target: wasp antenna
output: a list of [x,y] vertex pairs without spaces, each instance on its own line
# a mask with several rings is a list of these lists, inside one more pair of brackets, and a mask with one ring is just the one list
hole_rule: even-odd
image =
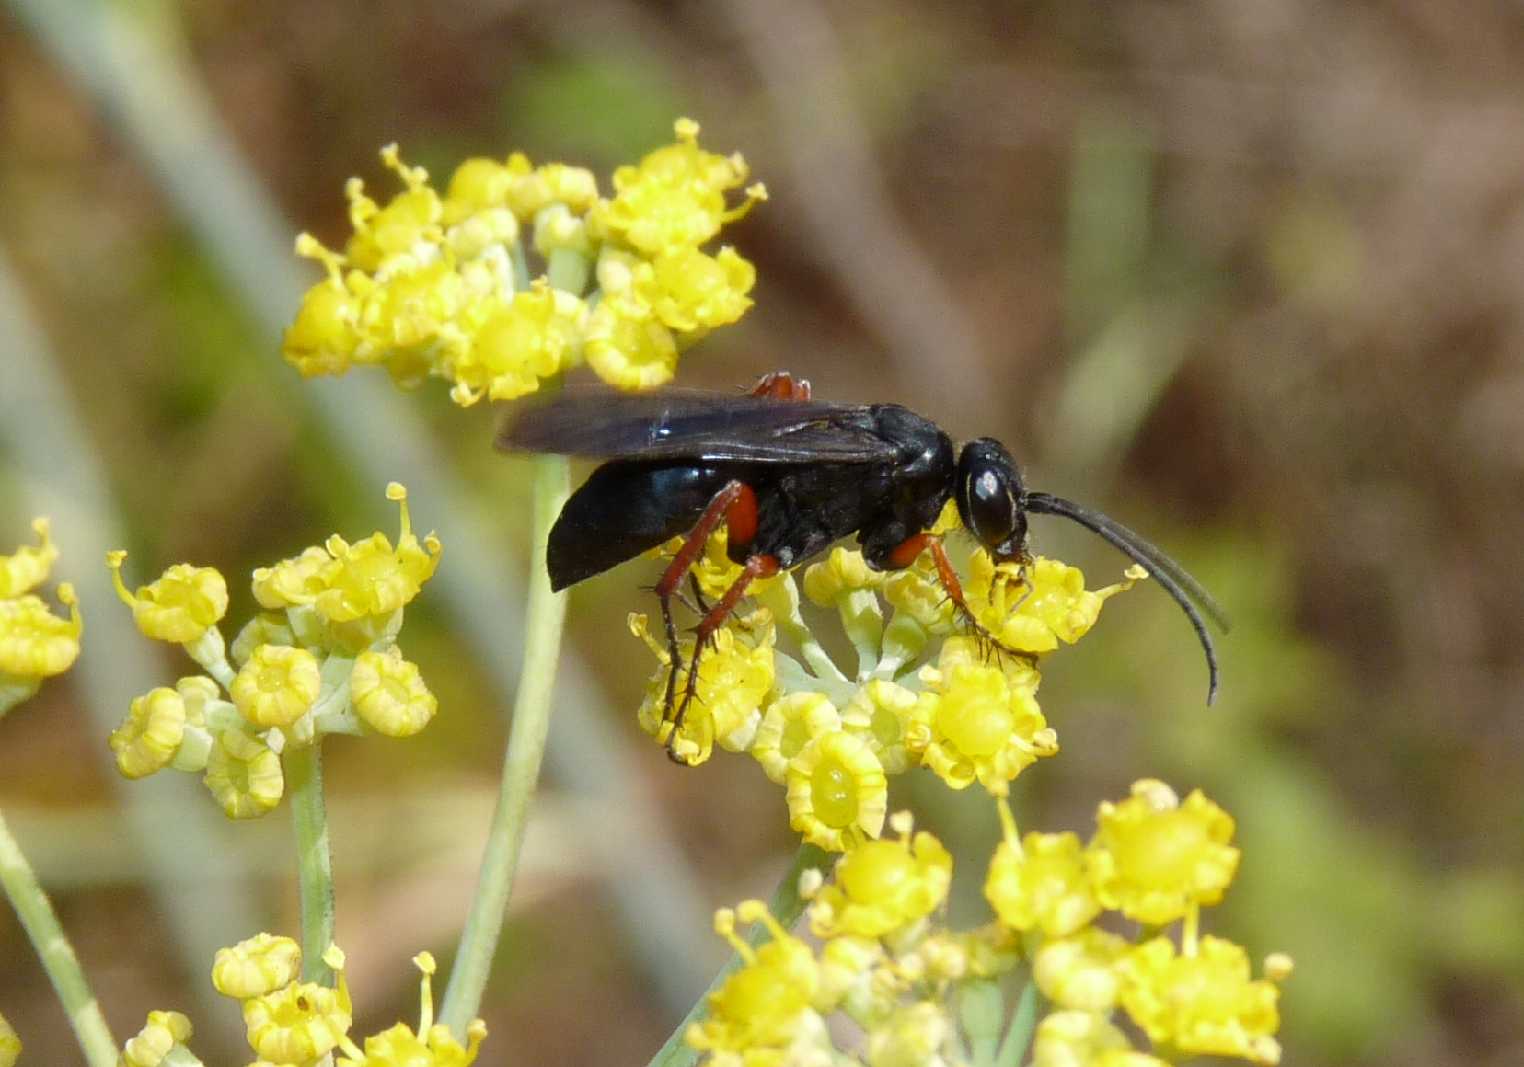
[[1198,581],[1174,560],[1129,528],[1105,515],[1062,498],[1039,492],[1028,492],[1023,499],[1027,511],[1034,513],[1058,515],[1069,519],[1097,534],[1145,569],[1177,603],[1188,617],[1203,649],[1209,670],[1208,704],[1213,703],[1218,688],[1219,672],[1214,645],[1202,615],[1203,610],[1225,634],[1231,626],[1224,611]]

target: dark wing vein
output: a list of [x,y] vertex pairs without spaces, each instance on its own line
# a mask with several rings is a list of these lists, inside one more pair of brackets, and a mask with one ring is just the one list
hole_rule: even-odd
[[779,463],[822,461],[866,463],[895,457],[896,447],[877,433],[871,407],[785,400],[680,389],[635,395],[600,389],[568,391],[545,404],[527,408],[506,420],[496,443],[504,450],[563,454],[604,458],[677,459]]

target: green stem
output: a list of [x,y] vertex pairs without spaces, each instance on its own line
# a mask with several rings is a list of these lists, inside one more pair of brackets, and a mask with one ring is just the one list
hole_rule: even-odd
[[1019,1067],[1033,1037],[1038,1009],[1038,992],[1035,980],[1028,980],[1019,997],[1009,1026],[994,1060],[997,1067]]
[[[703,1018],[708,1011],[710,994],[718,990],[744,964],[739,954],[734,953],[649,1063],[648,1067],[691,1067],[698,1062],[699,1052],[689,1047],[684,1040],[688,1028]],[[807,868],[827,869],[832,857],[816,846],[804,842],[774,892],[768,908],[785,929],[791,928],[803,912],[807,902],[799,893],[800,876]],[[765,928],[757,924],[745,939],[754,949],[770,937]]]
[[286,763],[287,782],[292,806],[298,860],[299,898],[303,980],[331,984],[334,976],[322,957],[333,942],[335,921],[335,903],[329,837],[323,793],[320,742],[288,748]]
[[91,992],[77,957],[31,867],[0,813],[0,881],[35,949],[67,1014],[90,1067],[115,1067],[118,1057],[117,1046],[96,1000]]
[[549,531],[569,495],[568,460],[559,456],[536,456],[534,463],[532,554],[525,622],[524,653],[498,800],[483,857],[476,892],[446,990],[440,1018],[462,1041],[469,1022],[476,1017],[496,949],[520,858],[531,801],[545,749],[565,613],[565,593],[551,593],[546,557]]

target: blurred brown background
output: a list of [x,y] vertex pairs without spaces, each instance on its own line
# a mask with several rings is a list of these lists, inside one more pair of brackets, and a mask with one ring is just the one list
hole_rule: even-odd
[[[375,150],[390,140],[440,177],[463,156],[527,152],[608,169],[667,139],[675,115],[698,118],[707,148],[743,151],[774,197],[729,236],[760,268],[754,311],[689,354],[679,379],[728,388],[778,366],[810,376],[823,397],[908,402],[957,434],[1002,436],[1039,486],[1109,510],[1179,555],[1234,615],[1219,705],[1203,709],[1200,653],[1173,605],[1155,589],[1114,601],[1091,639],[1052,660],[1043,700],[1065,752],[1023,776],[1017,810],[1026,826],[1086,829],[1095,804],[1145,774],[1205,789],[1238,817],[1245,867],[1213,927],[1299,962],[1284,999],[1288,1064],[1497,1065],[1524,1063],[1524,557],[1524,12],[1516,4],[1262,0],[949,4],[532,2],[112,4],[11,0],[0,17],[0,391],[59,379],[0,424],[0,545],[26,540],[28,516],[46,507],[65,553],[58,575],[87,585],[85,661],[0,723],[0,803],[40,869],[121,1038],[153,1007],[190,1010],[206,1062],[244,1062],[236,1009],[208,991],[209,950],[263,928],[295,929],[287,813],[227,827],[192,780],[127,787],[111,774],[103,737],[133,693],[191,670],[187,660],[124,634],[95,550],[121,540],[140,579],[179,559],[222,567],[246,618],[248,570],[326,536],[396,529],[380,490],[393,475],[413,487],[417,522],[446,541],[442,575],[410,613],[404,644],[442,698],[443,713],[419,740],[330,745],[340,920],[365,1030],[414,1015],[413,952],[448,955],[464,911],[501,757],[526,523],[520,465],[490,454],[491,410],[454,411],[437,385],[390,406],[377,381],[302,386],[278,358],[275,331],[315,272],[288,254],[298,227],[340,243],[349,174],[389,189]],[[644,1063],[720,958],[709,909],[768,889],[791,846],[781,792],[734,755],[684,774],[633,728],[647,658],[623,630],[649,576],[634,565],[574,593],[564,717],[488,1004],[488,1063]],[[0,1008],[23,1034],[30,1064],[72,1063],[73,1045],[24,935],[0,913]],[[987,804],[917,780],[898,798],[960,844],[966,921],[979,921],[981,864],[995,833]],[[1109,576],[1119,559],[1079,531],[1040,522],[1038,545]],[[398,435],[420,443],[387,470]]]

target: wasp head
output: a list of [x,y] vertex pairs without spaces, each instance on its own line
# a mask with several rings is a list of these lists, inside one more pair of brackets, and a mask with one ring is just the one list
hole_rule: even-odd
[[1024,485],[1013,458],[1003,445],[991,438],[981,438],[964,445],[958,461],[955,500],[963,524],[998,561],[1026,560],[1027,523]]

